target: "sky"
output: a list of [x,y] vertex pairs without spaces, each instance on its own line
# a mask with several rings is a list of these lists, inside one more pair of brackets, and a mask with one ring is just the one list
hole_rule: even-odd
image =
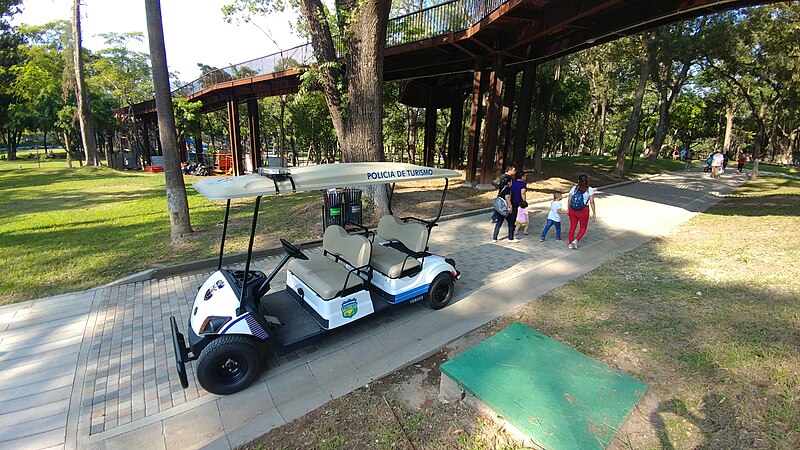
[[[253,23],[228,24],[224,21],[220,9],[229,0],[161,0],[161,8],[168,67],[171,72],[178,72],[181,80],[185,82],[193,81],[201,75],[197,66],[198,62],[217,67],[223,67],[257,58],[302,44],[306,42],[291,30],[290,23],[297,23],[297,16],[291,12],[254,18]],[[138,31],[144,33],[144,40],[131,49],[148,53],[146,22],[144,0],[81,0],[83,46],[91,50],[98,50],[104,47],[103,39],[99,37],[99,33]],[[73,0],[23,0],[22,13],[14,16],[13,24],[39,25],[58,19],[70,20]]]

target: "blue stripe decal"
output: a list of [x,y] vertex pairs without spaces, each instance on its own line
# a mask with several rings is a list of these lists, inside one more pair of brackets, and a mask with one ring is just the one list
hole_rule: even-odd
[[224,334],[234,325],[243,319],[245,319],[248,315],[249,317],[249,313],[245,313],[245,314],[237,318],[231,322],[226,325],[219,333],[220,334]]
[[425,293],[428,291],[430,284],[426,284],[397,295],[395,297],[395,302],[398,302],[410,299],[416,297]]

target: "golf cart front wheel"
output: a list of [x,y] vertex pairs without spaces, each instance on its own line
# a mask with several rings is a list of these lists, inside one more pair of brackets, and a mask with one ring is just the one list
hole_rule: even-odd
[[197,372],[198,381],[203,388],[212,393],[223,395],[237,392],[247,387],[255,380],[259,373],[261,364],[259,348],[256,342],[246,336],[236,335],[220,336],[210,343],[201,353],[198,359]]
[[454,277],[449,273],[445,272],[438,275],[430,285],[426,298],[429,308],[436,310],[445,307],[450,301],[452,297],[454,289]]

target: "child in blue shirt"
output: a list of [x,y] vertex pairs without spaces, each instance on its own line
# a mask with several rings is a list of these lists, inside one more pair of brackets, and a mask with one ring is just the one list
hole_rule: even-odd
[[545,241],[546,236],[550,228],[555,225],[556,233],[556,240],[561,242],[561,219],[560,215],[566,213],[561,209],[563,205],[561,204],[562,194],[558,192],[554,192],[553,197],[554,198],[551,202],[551,208],[547,218],[547,222],[543,230],[540,238],[540,242]]

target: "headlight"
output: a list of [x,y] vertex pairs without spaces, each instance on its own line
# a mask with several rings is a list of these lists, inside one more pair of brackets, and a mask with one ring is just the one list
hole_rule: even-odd
[[199,334],[203,335],[206,334],[215,334],[219,332],[231,319],[231,317],[210,316],[205,319],[200,328]]

